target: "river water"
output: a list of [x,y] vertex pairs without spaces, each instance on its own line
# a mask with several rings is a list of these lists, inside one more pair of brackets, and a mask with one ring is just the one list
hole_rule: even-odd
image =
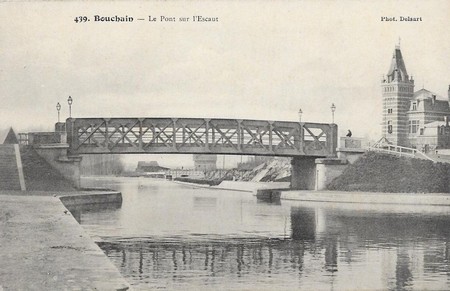
[[349,290],[450,290],[450,207],[376,205],[283,201],[278,204],[258,203],[252,193],[196,188],[167,181],[142,178],[83,178],[83,186],[107,187],[121,191],[123,196],[122,206],[85,207],[73,210],[73,214],[98,244],[132,286],[138,290],[160,289],[181,290]]

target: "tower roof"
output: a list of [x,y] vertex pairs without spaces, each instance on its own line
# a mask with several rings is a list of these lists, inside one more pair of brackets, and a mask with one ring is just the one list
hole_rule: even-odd
[[389,70],[387,74],[388,80],[389,82],[394,81],[409,81],[409,77],[406,68],[402,55],[399,45],[398,47],[397,45],[394,51],[391,63]]

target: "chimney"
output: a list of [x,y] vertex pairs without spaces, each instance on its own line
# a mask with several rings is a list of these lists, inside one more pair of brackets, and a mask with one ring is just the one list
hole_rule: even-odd
[[450,84],[449,86],[448,93],[448,98],[450,102]]
[[434,106],[436,99],[436,95],[433,94],[432,97],[432,103]]
[[449,125],[449,120],[448,116],[445,116],[444,118],[445,122],[445,125],[448,129]]

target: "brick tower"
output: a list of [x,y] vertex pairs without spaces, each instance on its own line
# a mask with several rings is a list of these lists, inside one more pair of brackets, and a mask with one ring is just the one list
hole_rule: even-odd
[[400,48],[400,46],[396,46],[394,52],[389,70],[386,76],[383,78],[381,86],[382,87],[383,109],[382,136],[395,145],[406,146],[410,146],[407,139],[408,133],[407,111],[409,110],[411,100],[413,99],[414,91],[414,79],[408,75]]

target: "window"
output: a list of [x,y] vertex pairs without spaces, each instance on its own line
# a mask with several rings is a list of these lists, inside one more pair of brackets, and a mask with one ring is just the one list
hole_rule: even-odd
[[391,134],[392,134],[393,130],[392,123],[392,121],[388,121],[387,126],[388,124],[388,133]]
[[418,103],[414,102],[412,104],[412,110],[415,111],[417,110],[417,104]]
[[391,108],[388,109],[388,114],[392,114],[393,113],[393,109]]
[[409,133],[417,133],[417,132],[419,128],[419,120],[410,120],[409,123]]

